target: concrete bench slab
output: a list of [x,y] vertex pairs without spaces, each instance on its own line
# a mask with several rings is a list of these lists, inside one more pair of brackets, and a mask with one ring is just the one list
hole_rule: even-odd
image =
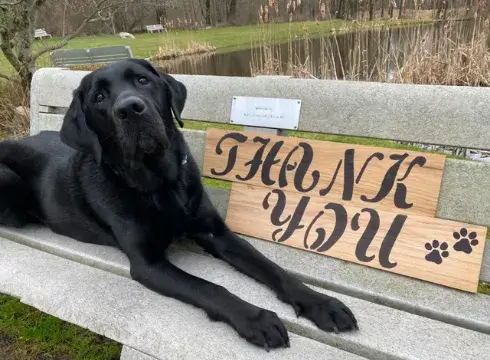
[[[288,328],[301,349],[290,352],[273,353],[272,358],[314,358],[320,359],[362,357],[374,360],[397,359],[482,359],[487,355],[490,342],[490,296],[472,294],[263,241],[247,238],[262,253],[322,292],[334,294],[349,305],[359,319],[361,332],[337,335],[324,333],[307,320],[296,318],[291,308],[278,301],[272,292],[224,263],[205,255],[191,242],[186,241],[171,247],[168,257],[181,268],[224,286],[246,300],[277,312]],[[129,279],[128,259],[116,249],[82,243],[54,234],[46,228],[29,227],[21,230],[0,229],[0,235],[16,241],[4,240],[8,259],[6,269],[0,269],[0,290],[7,288],[59,317],[84,324],[100,334],[115,336],[125,345],[123,355],[135,359],[224,359],[263,358],[265,353],[248,350],[249,346],[223,324],[210,323],[202,311],[172,299],[159,296]],[[174,75],[188,87],[188,100],[182,116],[186,119],[228,123],[232,96],[259,96],[303,99],[299,130],[486,149],[490,149],[489,131],[473,131],[489,129],[487,89],[439,86],[424,86],[290,79],[286,77],[250,78]],[[481,191],[490,187],[490,165],[481,162],[447,159],[436,217],[490,226],[490,192]],[[34,76],[31,97],[31,135],[46,129],[58,130],[74,89],[86,73],[54,69],[40,69]],[[201,168],[206,133],[199,131],[183,131],[192,152]],[[206,189],[222,216],[226,216],[229,191],[222,189]],[[480,279],[490,282],[490,247],[486,246]],[[10,270],[19,279],[6,281]],[[49,262],[38,270],[40,260]],[[188,345],[197,339],[195,350]],[[226,344],[222,350],[218,344]]]
[[159,360],[151,356],[147,355],[128,346],[123,346],[121,354],[120,360]]
[[[272,260],[300,277],[306,282],[373,302],[477,331],[490,334],[490,296],[479,294],[472,294],[410,278],[373,269],[335,259],[300,251],[284,246],[248,237],[244,237],[254,246]],[[82,243],[54,233],[45,227],[30,226],[22,230],[0,227],[0,236],[75,261],[125,276],[129,276],[129,263],[126,256],[115,248]],[[179,244],[180,248],[198,253],[202,251],[191,242]]]
[[262,349],[252,346],[240,339],[228,325],[210,321],[202,310],[174,299],[163,297],[147,289],[138,283],[130,279],[54,256],[4,239],[0,239],[0,287],[10,295],[18,297],[25,303],[64,320],[81,326],[127,345],[153,358],[159,359],[206,360],[227,359],[246,360],[264,358],[282,360],[292,359],[362,360],[361,357],[291,333],[291,348],[278,350],[267,353]]
[[[185,271],[222,285],[238,296],[257,305],[276,311],[289,329],[298,334],[364,357],[379,359],[433,359],[433,354],[446,349],[447,359],[462,359],[462,354],[469,355],[464,359],[470,359],[472,355],[479,356],[486,350],[484,344],[490,341],[490,335],[465,329],[352,297],[317,288],[320,291],[337,297],[349,305],[356,315],[362,331],[338,335],[322,332],[306,319],[296,317],[291,307],[279,302],[271,291],[260,284],[238,272],[228,265],[214,258],[172,248],[169,252],[170,260]],[[451,344],[442,344],[437,341],[439,337],[446,339],[459,339]],[[435,302],[441,303],[443,300],[440,294],[433,294]],[[128,262],[120,265],[129,273]],[[175,299],[164,299],[170,303],[174,303]],[[101,250],[107,247],[96,246]],[[424,341],[433,338],[434,342]]]

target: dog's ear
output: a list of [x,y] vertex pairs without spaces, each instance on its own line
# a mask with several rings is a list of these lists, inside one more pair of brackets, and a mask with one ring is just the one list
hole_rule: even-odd
[[97,135],[89,128],[82,108],[83,100],[83,95],[82,84],[80,87],[74,91],[72,101],[64,117],[63,123],[60,132],[60,137],[62,142],[76,150],[87,153],[93,154],[98,165],[101,163],[102,151]]
[[160,76],[167,85],[169,89],[170,93],[170,100],[171,108],[175,118],[179,124],[182,129],[183,123],[181,119],[181,114],[184,108],[187,97],[187,90],[184,84],[177,80],[173,77],[167,74],[160,74]]

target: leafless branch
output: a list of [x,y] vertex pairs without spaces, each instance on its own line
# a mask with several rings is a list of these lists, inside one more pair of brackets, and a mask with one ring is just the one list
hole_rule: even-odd
[[11,3],[13,2],[0,2],[0,6],[11,6],[18,5],[23,2],[27,0],[20,0],[16,2]]
[[14,82],[14,81],[18,81],[19,80],[11,76],[1,73],[0,74],[0,79],[6,79],[6,80]]
[[14,68],[16,71],[20,71],[22,65],[14,52],[12,48],[12,40],[8,28],[4,26],[0,26],[0,35],[1,39],[0,44],[0,49],[3,53],[5,57]]
[[29,8],[29,13],[30,13],[36,8],[40,8],[46,1],[47,0],[33,0]]
[[85,19],[75,32],[67,37],[64,38],[60,43],[50,46],[44,48],[38,51],[32,55],[32,60],[34,61],[45,53],[53,51],[61,48],[68,44],[68,42],[80,34],[83,29],[88,22],[96,15],[101,11],[115,6],[115,4],[110,4],[105,6],[101,6],[109,0],[103,0],[98,3],[98,8],[94,11],[87,17]]

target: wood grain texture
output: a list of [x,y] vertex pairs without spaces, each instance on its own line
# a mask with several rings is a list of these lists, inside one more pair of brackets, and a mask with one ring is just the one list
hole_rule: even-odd
[[[476,293],[485,243],[486,228],[457,222],[411,214],[407,214],[398,236],[386,236],[395,218],[401,219],[399,213],[384,211],[365,210],[365,206],[358,207],[349,202],[336,201],[332,202],[329,209],[324,209],[329,200],[318,196],[310,197],[305,207],[299,210],[298,205],[302,200],[303,194],[243,184],[233,183],[226,222],[234,232],[270,241],[276,240],[282,244],[340,259],[470,292]],[[372,237],[372,242],[360,241],[361,237],[369,238],[367,227],[376,230],[375,219],[379,217],[379,225]],[[288,239],[284,238],[285,230],[296,221],[299,228],[294,227]],[[336,226],[339,236],[337,242],[330,238]],[[279,192],[284,195],[283,210],[278,204]],[[325,232],[323,240],[316,241],[321,234],[323,228]],[[394,240],[390,250],[389,243]],[[364,251],[359,243],[365,245]],[[323,215],[317,216],[323,210]]]
[[[349,202],[351,206],[368,206],[376,209],[435,217],[445,160],[445,156],[411,151],[310,140],[257,133],[210,129],[207,133],[203,175],[209,177],[230,181],[300,192],[313,196],[321,196],[325,202],[342,200]],[[229,161],[234,150],[237,157],[234,163]],[[380,194],[382,189],[387,191],[385,195]],[[230,163],[229,171],[224,173]],[[235,138],[230,138],[233,133]]]

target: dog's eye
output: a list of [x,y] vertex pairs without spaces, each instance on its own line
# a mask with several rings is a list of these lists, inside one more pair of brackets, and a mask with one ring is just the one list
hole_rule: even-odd
[[105,98],[103,94],[101,93],[97,93],[95,97],[95,101],[98,103],[102,102]]
[[141,85],[145,85],[149,83],[149,80],[145,77],[143,76],[138,79],[138,80]]

